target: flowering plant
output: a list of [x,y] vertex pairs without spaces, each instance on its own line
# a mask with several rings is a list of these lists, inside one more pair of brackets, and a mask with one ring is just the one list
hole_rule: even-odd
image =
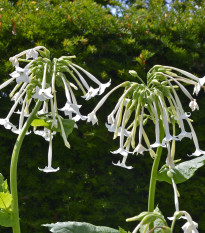
[[[177,90],[180,89],[190,101],[189,106],[193,112],[200,109],[196,101],[184,85],[189,84],[194,86],[193,94],[197,95],[205,82],[205,78],[199,78],[192,74],[177,68],[166,66],[156,65],[148,72],[146,84],[134,70],[128,71],[131,75],[139,79],[139,82],[125,82],[114,88],[104,96],[94,109],[88,116],[88,121],[94,124],[98,122],[96,113],[110,95],[120,87],[124,87],[124,92],[119,99],[113,110],[108,116],[106,126],[110,132],[114,132],[114,139],[118,137],[120,142],[119,148],[111,153],[116,154],[120,154],[123,158],[122,160],[112,164],[128,169],[134,168],[126,163],[129,154],[142,154],[148,151],[154,160],[151,174],[148,205],[148,211],[142,213],[135,217],[127,219],[127,221],[134,221],[139,220],[140,222],[132,233],[138,232],[141,228],[141,232],[154,232],[158,229],[162,232],[173,232],[176,219],[183,218],[178,216],[182,216],[188,221],[182,228],[185,233],[192,232],[198,232],[197,225],[186,211],[180,211],[178,198],[179,194],[176,184],[183,182],[191,177],[196,169],[202,166],[205,156],[202,156],[184,163],[176,164],[180,160],[175,160],[175,143],[186,137],[192,140],[195,146],[195,151],[189,156],[196,156],[205,155],[205,151],[200,149],[197,137],[190,118],[191,114],[183,109]],[[155,190],[157,179],[161,181],[166,181],[172,184],[174,192],[175,210],[174,217],[168,219],[172,220],[172,227],[168,227],[164,217],[161,213],[158,208],[154,209]],[[155,142],[151,143],[145,129],[148,122],[153,122],[155,129]],[[165,161],[165,165],[158,171],[159,162],[161,158],[162,148],[167,149],[167,155]],[[180,176],[186,177],[183,181]],[[157,226],[157,220],[161,222]]]
[[[88,100],[97,95],[101,95],[110,84],[110,82],[103,84],[91,74],[76,64],[71,61],[76,56],[63,56],[59,58],[55,58],[51,59],[49,50],[42,46],[40,46],[26,50],[14,56],[9,59],[16,69],[10,74],[11,78],[0,85],[0,90],[15,81],[16,83],[9,96],[14,103],[7,116],[0,119],[0,124],[6,128],[19,135],[15,144],[11,161],[10,180],[11,195],[9,189],[2,176],[0,178],[0,188],[3,187],[0,191],[0,224],[7,227],[12,225],[13,232],[20,233],[19,217],[18,210],[17,179],[17,165],[20,148],[25,135],[32,132],[27,130],[33,125],[33,132],[42,137],[49,142],[48,157],[48,164],[44,169],[38,168],[44,172],[57,172],[59,168],[52,168],[52,141],[55,134],[60,133],[66,147],[71,148],[67,138],[79,120],[85,120],[88,118],[80,113],[81,105],[78,105],[74,92],[79,89],[82,91],[84,100]],[[57,92],[59,87],[64,88],[66,100],[63,108],[58,109]],[[18,126],[11,122],[11,118],[14,113],[19,114],[19,121]],[[98,88],[90,86],[84,76],[91,80]],[[63,112],[68,119],[64,119],[58,112]],[[16,111],[18,106],[21,106],[21,110]]]

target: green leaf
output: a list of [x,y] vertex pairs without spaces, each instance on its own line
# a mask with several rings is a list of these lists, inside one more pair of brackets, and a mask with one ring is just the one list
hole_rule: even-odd
[[119,233],[131,233],[129,230],[128,232],[123,229],[120,227],[119,228]]
[[12,199],[12,195],[9,193],[5,193],[1,192],[0,195],[0,209],[4,209],[4,210],[9,208],[11,205]]
[[[55,131],[61,133],[61,129],[60,124],[58,119],[58,126],[57,128],[53,127],[52,126],[53,119],[49,118],[47,113],[38,118],[34,119],[31,124],[31,126],[38,127],[44,127],[53,131]],[[67,138],[72,132],[75,124],[75,121],[70,119],[63,119],[61,116],[61,119],[65,132]]]
[[[158,207],[156,207],[153,213],[158,214],[159,214],[158,217],[159,218],[155,218],[154,223],[154,227],[163,226],[167,226],[166,220],[165,219]],[[140,228],[140,233],[148,233],[149,231],[149,227],[148,229],[147,224],[146,224],[141,227]],[[158,228],[153,232],[158,233],[162,233],[162,230],[159,228]]]
[[119,231],[118,230],[103,226],[95,226],[91,224],[83,222],[72,222],[68,221],[70,222],[58,222],[54,224],[43,224],[42,226],[48,227],[51,232],[56,233],[119,233]]
[[2,174],[0,172],[0,192],[3,192],[3,188],[2,185],[4,182],[4,178]]
[[45,127],[49,127],[50,126],[49,123],[48,123],[43,119],[34,119],[31,124],[31,126],[36,127],[41,127],[39,126]]
[[139,215],[126,219],[126,222],[134,221],[138,221],[136,220],[140,221],[147,215],[151,212],[144,211],[146,212],[141,212]]
[[11,212],[5,212],[2,210],[0,210],[0,225],[6,227],[12,227],[12,219]]
[[64,128],[66,136],[67,137],[72,133],[75,123],[75,121],[74,120],[66,119],[62,119],[62,121]]
[[6,193],[9,192],[9,188],[6,179],[4,182],[4,178],[2,174],[0,172],[0,192]]
[[[173,173],[173,178],[176,184],[185,182],[187,180],[191,178],[199,168],[203,166],[205,162],[205,155],[204,155],[197,158],[184,162],[177,164],[173,170],[172,175]],[[168,178],[167,172],[170,170],[166,167],[164,166],[159,170],[157,178],[160,181],[164,181],[168,183],[172,184],[171,178],[169,176]]]

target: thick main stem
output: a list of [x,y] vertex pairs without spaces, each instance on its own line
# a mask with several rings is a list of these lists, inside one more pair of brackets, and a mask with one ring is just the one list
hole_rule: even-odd
[[42,102],[40,101],[38,101],[35,106],[28,119],[24,125],[21,132],[18,137],[15,145],[13,151],[11,160],[10,171],[10,186],[12,197],[12,208],[13,220],[13,224],[12,229],[13,227],[13,233],[20,233],[19,213],[18,204],[18,200],[17,181],[17,168],[19,153],[23,140],[28,129],[33,119],[40,107]]

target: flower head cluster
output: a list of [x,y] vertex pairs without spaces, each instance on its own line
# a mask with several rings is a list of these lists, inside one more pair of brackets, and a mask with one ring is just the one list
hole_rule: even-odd
[[[186,137],[192,139],[195,145],[196,151],[191,155],[198,156],[205,153],[204,151],[200,150],[197,138],[190,119],[189,118],[191,114],[183,109],[182,104],[176,91],[180,89],[190,101],[189,106],[192,111],[200,109],[199,108],[196,101],[183,84],[189,84],[194,85],[194,93],[197,94],[205,81],[205,78],[199,78],[185,71],[172,67],[156,65],[147,73],[147,84],[142,80],[135,71],[130,71],[130,74],[140,79],[140,83],[134,82],[125,82],[112,89],[108,94],[104,96],[94,109],[88,116],[88,121],[94,124],[98,121],[96,115],[96,113],[103,104],[110,94],[120,87],[125,87],[124,92],[118,101],[112,112],[107,117],[108,122],[106,125],[109,131],[114,133],[114,139],[118,137],[120,138],[120,145],[118,150],[111,152],[114,154],[121,154],[123,158],[122,162],[119,161],[116,165],[131,169],[132,167],[125,164],[128,154],[142,154],[146,151],[149,151],[152,156],[155,156],[154,148],[163,147],[169,148],[169,142],[178,141]],[[155,132],[155,142],[150,143],[150,141],[145,130],[145,127],[148,121],[154,122]],[[167,158],[167,165],[174,167],[173,160],[169,152]]]
[[[48,166],[42,170],[46,172],[57,171],[51,167],[52,158],[52,140],[53,136],[56,132],[60,132],[67,147],[70,148],[70,144],[67,140],[67,137],[70,131],[67,127],[73,128],[74,124],[77,128],[76,122],[80,120],[85,120],[88,118],[80,113],[81,105],[78,105],[74,92],[79,89],[84,93],[82,97],[88,100],[97,95],[101,95],[110,84],[110,80],[106,85],[102,83],[90,73],[70,60],[76,56],[63,56],[57,59],[57,58],[50,59],[50,52],[44,46],[38,46],[34,48],[26,50],[14,56],[9,59],[15,68],[15,70],[10,74],[11,78],[2,84],[0,86],[0,90],[12,83],[16,83],[9,96],[14,103],[7,116],[0,119],[0,125],[2,125],[6,128],[17,134],[21,133],[26,117],[29,117],[31,109],[37,101],[41,101],[43,104],[42,109],[38,111],[36,118],[32,123],[34,127],[34,133],[43,137],[47,141],[49,141]],[[58,109],[57,96],[57,88],[61,88],[64,88],[66,100],[63,108]],[[19,114],[19,125],[17,126],[9,121],[14,112],[15,113]],[[59,115],[59,111],[65,113],[63,114],[69,118],[64,120],[63,117]],[[97,88],[90,87],[89,82],[97,84]],[[41,130],[36,130],[36,126],[41,126]],[[21,109],[17,111],[19,105]],[[87,79],[91,80],[88,82]]]

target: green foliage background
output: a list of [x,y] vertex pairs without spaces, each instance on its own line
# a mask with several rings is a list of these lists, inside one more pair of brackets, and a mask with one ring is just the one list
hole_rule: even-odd
[[[44,45],[50,50],[53,57],[58,57],[62,55],[77,55],[76,63],[84,67],[97,77],[103,82],[107,82],[111,77],[112,87],[126,80],[135,80],[128,73],[129,69],[134,69],[146,80],[146,73],[153,65],[158,64],[174,66],[188,71],[200,77],[204,76],[205,60],[205,45],[204,41],[205,29],[205,1],[173,1],[167,5],[165,1],[159,0],[141,1],[126,1],[128,6],[116,0],[105,1],[79,0],[74,1],[54,0],[35,1],[23,0],[13,1],[1,0],[0,5],[0,83],[6,80],[13,69],[8,58],[24,50],[39,45]],[[22,232],[48,232],[40,224],[62,221],[85,221],[97,225],[105,225],[115,228],[122,227],[128,230],[132,230],[136,224],[125,223],[125,219],[147,210],[147,201],[149,181],[149,177],[152,161],[148,154],[141,156],[130,156],[128,163],[134,166],[133,170],[127,170],[113,166],[112,161],[116,162],[120,159],[119,155],[111,155],[110,152],[118,147],[118,141],[112,141],[112,134],[108,133],[104,124],[108,115],[117,100],[118,94],[113,94],[103,107],[98,113],[99,125],[94,127],[84,122],[79,123],[79,129],[74,131],[69,140],[72,146],[71,150],[66,149],[60,137],[55,137],[54,144],[54,167],[60,166],[60,172],[53,174],[42,173],[36,168],[45,166],[47,158],[47,150],[48,144],[42,138],[31,135],[27,136],[21,151],[18,169],[19,198]],[[204,205],[205,185],[205,168],[201,168],[194,178],[178,186],[181,196],[181,208],[190,212],[194,220],[199,223],[199,232],[205,232],[205,209]],[[9,179],[9,163],[16,135],[12,134],[1,127],[0,134],[0,172]],[[166,216],[171,216],[174,210],[173,190],[171,186],[165,183],[157,183],[157,201],[159,207]],[[204,92],[198,95],[200,111],[192,113],[195,128],[200,141],[201,149],[205,150],[205,128],[203,124],[205,116],[205,101]],[[185,160],[194,149],[192,143],[187,139],[177,144],[177,154]],[[5,117],[11,105],[8,95],[10,87],[0,92],[1,97],[0,104],[1,117]],[[79,101],[85,105],[83,110],[85,114],[92,110],[101,97],[99,95],[95,100],[91,100],[87,103],[83,100]],[[189,111],[187,99],[182,96],[182,101],[187,111]],[[63,106],[65,98],[58,93],[59,99],[59,105]],[[113,7],[117,9],[117,15],[111,14]],[[153,132],[150,128],[149,137],[154,138]],[[1,233],[5,232],[5,228],[0,228]]]

